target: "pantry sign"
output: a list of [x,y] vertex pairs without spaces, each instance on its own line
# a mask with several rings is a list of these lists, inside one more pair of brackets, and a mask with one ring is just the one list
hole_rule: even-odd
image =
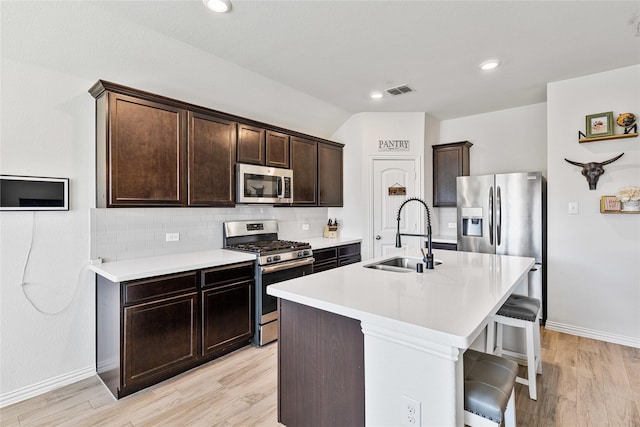
[[378,142],[378,152],[401,152],[410,151],[410,140],[394,139],[384,140],[380,139]]

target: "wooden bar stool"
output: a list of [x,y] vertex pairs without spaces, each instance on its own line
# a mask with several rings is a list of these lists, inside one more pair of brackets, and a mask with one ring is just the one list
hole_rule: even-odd
[[[529,391],[529,397],[533,400],[537,400],[536,374],[542,374],[539,321],[540,317],[540,300],[526,296],[512,294],[494,316],[489,320],[487,328],[487,341],[486,352],[500,356],[505,355],[527,360],[527,378],[517,377],[516,381],[521,384],[528,385]],[[525,329],[526,354],[503,349],[503,325]]]
[[480,426],[495,426],[516,427],[514,392],[514,387],[518,369],[518,363],[502,357],[473,350],[467,350],[464,354],[464,420],[465,424],[473,427]]

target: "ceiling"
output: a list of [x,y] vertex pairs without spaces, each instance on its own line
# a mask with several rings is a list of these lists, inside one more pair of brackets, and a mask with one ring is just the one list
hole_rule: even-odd
[[[3,34],[21,35],[13,44],[3,37],[3,54],[68,67],[82,68],[84,63],[98,66],[100,49],[92,56],[87,54],[91,46],[110,46],[110,50],[122,52],[122,61],[132,60],[133,51],[122,43],[132,43],[127,32],[115,37],[120,27],[112,22],[128,22],[172,39],[240,67],[327,103],[346,113],[371,112],[426,112],[442,120],[546,101],[546,83],[595,73],[640,63],[640,1],[379,1],[233,0],[232,13],[219,15],[207,10],[200,0],[151,0],[72,2],[15,2],[12,8],[3,0]],[[415,90],[407,94],[374,100],[369,97],[370,91],[386,89],[403,83]],[[77,14],[87,2],[109,17],[99,28],[113,28],[108,34],[91,30],[99,25],[93,16]],[[503,63],[498,69],[483,73],[477,66],[487,58],[499,58]],[[80,59],[72,57],[86,31],[92,31],[91,37],[85,37],[88,45]],[[68,52],[55,48],[54,42],[63,46],[72,40],[76,47]],[[33,25],[44,26],[49,37],[43,39]],[[163,52],[157,41],[152,53]],[[145,57],[153,63],[155,58],[148,53]]]
[[[231,14],[218,15],[206,10],[200,0],[176,1],[105,1],[99,6],[121,17],[169,36],[352,113],[367,111],[425,111],[441,120],[546,101],[546,83],[640,63],[640,2],[590,1],[255,1],[234,0]],[[371,90],[381,90],[406,83],[415,91],[396,97],[388,96],[376,101],[369,98]],[[489,57],[502,60],[501,68],[483,73],[477,66]]]

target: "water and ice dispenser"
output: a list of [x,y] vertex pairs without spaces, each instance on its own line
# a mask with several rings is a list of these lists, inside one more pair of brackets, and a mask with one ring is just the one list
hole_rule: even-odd
[[483,232],[483,209],[479,207],[475,207],[471,208],[461,208],[462,230],[462,236],[468,236],[481,237]]

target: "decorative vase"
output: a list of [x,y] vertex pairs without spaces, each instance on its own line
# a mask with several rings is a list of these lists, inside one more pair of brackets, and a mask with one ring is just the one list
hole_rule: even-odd
[[640,200],[631,200],[627,201],[623,201],[622,204],[622,211],[631,212],[633,212],[640,211]]

